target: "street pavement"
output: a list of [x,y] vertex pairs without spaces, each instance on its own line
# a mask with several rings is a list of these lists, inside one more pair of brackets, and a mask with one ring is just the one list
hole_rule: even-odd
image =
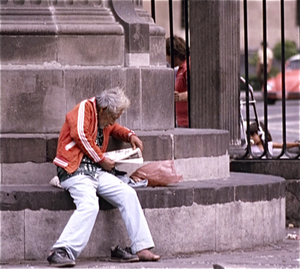
[[[108,260],[77,260],[75,268],[79,268],[83,269],[88,268],[125,269],[125,268],[134,269],[175,268],[181,269],[186,268],[194,268],[231,269],[250,269],[279,268],[283,269],[290,268],[300,268],[300,228],[286,228],[286,237],[282,242],[256,247],[252,249],[231,251],[222,252],[218,253],[214,252],[209,252],[190,255],[179,255],[172,257],[163,257],[157,262],[116,263],[108,262]],[[47,261],[24,261],[5,264],[0,264],[0,268],[7,269],[19,269],[23,268],[38,269],[43,269],[50,268]]]

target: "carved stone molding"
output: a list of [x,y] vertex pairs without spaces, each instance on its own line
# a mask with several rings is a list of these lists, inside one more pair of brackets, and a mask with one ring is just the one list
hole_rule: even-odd
[[47,35],[60,34],[78,34],[82,35],[89,34],[112,34],[123,35],[123,29],[115,20],[113,15],[109,8],[105,7],[102,0],[47,0],[0,0],[1,8],[0,12],[1,18],[1,28],[0,32],[2,35],[19,34],[43,34]]
[[28,6],[47,6],[51,5],[56,6],[89,6],[102,5],[103,0],[0,0],[0,3],[1,7],[5,6],[17,6],[21,7]]
[[112,9],[115,15],[118,20],[123,26],[125,30],[125,43],[126,51],[132,53],[149,53],[149,24],[144,21],[139,17],[134,8],[134,4],[129,0],[112,0]]

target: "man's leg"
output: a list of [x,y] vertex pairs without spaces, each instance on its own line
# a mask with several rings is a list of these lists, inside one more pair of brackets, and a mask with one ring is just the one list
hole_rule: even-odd
[[106,172],[100,171],[98,174],[99,185],[97,189],[97,193],[110,203],[115,206],[119,208],[130,238],[132,243],[132,252],[136,253],[141,250],[150,248],[154,247],[154,245],[150,231],[145,217],[136,193],[134,189],[129,186],[116,177]]
[[79,255],[86,245],[88,241],[94,225],[99,209],[99,205],[98,198],[96,192],[97,182],[92,178],[88,176],[83,175],[79,175],[70,178],[60,184],[69,191],[76,205],[76,209],[70,218],[58,240],[54,245],[53,248],[65,248],[69,254],[72,254],[71,258],[75,260]]

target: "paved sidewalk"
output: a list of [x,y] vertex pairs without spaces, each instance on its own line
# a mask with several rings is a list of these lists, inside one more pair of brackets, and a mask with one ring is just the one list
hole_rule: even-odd
[[[131,269],[176,268],[209,268],[220,269],[224,268],[243,269],[249,268],[253,269],[274,268],[300,268],[300,240],[290,239],[285,238],[282,242],[262,247],[257,247],[253,249],[232,251],[217,253],[211,252],[188,256],[164,257],[158,262],[112,263],[105,260],[78,260],[75,268],[97,268],[118,269],[133,268]],[[0,264],[0,268],[7,269],[15,269],[28,268],[33,269],[50,268],[46,261],[39,262],[33,261],[27,261],[22,263]],[[286,228],[286,235],[300,236],[300,229],[290,229]]]

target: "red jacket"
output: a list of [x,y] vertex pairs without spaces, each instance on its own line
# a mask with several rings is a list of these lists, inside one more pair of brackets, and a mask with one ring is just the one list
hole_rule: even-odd
[[95,96],[93,98],[85,100],[76,105],[66,116],[66,119],[61,131],[58,142],[57,150],[57,154],[53,162],[58,166],[63,168],[70,174],[75,172],[79,166],[84,155],[86,155],[96,163],[100,163],[105,158],[103,154],[106,150],[108,145],[109,137],[111,135],[116,138],[123,141],[128,142],[130,137],[134,132],[116,123],[103,129],[103,141],[101,149],[96,143],[96,139],[98,128],[98,121]]
[[[176,107],[176,116],[177,126],[180,127],[189,127],[188,116],[188,102],[186,101],[180,101],[175,103]],[[176,91],[180,93],[182,92],[186,92],[187,90],[187,61],[185,60],[184,62],[179,68],[176,75],[175,90]]]

